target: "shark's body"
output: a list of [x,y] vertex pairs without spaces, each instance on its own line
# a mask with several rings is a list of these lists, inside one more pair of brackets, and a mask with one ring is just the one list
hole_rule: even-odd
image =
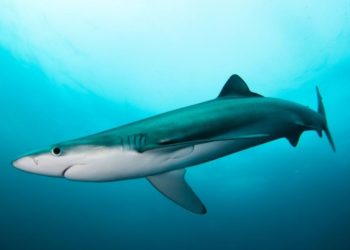
[[329,132],[321,97],[318,91],[319,107],[319,113],[298,104],[278,99],[264,97],[251,91],[239,76],[233,75],[226,83],[218,98],[210,101],[172,111],[113,129],[93,135],[57,144],[50,148],[21,158],[14,162],[15,166],[24,170],[36,173],[57,176],[62,176],[69,179],[85,181],[110,181],[145,177],[163,194],[185,208],[196,213],[205,213],[205,207],[184,180],[184,168],[196,165],[205,162],[283,137],[287,138],[293,146],[296,146],[300,136],[305,130],[316,130],[320,135],[324,129],[334,149],[333,141]]

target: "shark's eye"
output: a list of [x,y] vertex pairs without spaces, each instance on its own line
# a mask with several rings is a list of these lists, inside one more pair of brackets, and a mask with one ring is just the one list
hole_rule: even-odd
[[60,148],[58,147],[54,147],[51,152],[53,152],[51,153],[55,156],[57,156],[61,155],[61,151],[62,152]]

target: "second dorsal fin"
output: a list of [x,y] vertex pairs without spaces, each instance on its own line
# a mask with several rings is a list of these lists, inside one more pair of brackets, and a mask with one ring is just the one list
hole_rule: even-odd
[[218,98],[225,97],[241,98],[250,97],[264,97],[261,95],[250,91],[248,86],[247,85],[242,79],[241,77],[235,74],[228,79],[228,80],[221,91],[218,97]]

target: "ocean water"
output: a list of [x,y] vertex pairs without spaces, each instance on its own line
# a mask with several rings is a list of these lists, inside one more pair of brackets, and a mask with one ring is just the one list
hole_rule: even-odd
[[[320,2],[315,0],[297,1],[141,1],[74,1],[2,0],[0,4],[0,137],[0,249],[223,249],[306,249],[350,249],[350,145],[349,134],[350,112],[348,107],[350,91],[350,3],[346,0]],[[175,205],[161,195],[144,179],[104,183],[86,183],[35,175],[19,171],[11,166],[11,161],[22,154],[58,142],[87,135],[153,115],[216,97],[229,76],[235,73],[241,75],[253,91],[268,96],[286,99],[315,108],[317,104],[315,86],[319,86],[323,97],[329,123],[338,151],[333,153],[326,139],[318,137],[315,132],[306,132],[295,149],[284,139],[279,140],[188,169],[186,178],[208,209],[208,213],[203,216],[195,215]]]

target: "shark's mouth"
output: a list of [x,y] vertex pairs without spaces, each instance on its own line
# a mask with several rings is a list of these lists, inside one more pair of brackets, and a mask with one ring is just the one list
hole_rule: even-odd
[[68,167],[62,171],[62,177],[65,177],[66,172],[75,165],[72,165]]
[[70,171],[73,167],[74,168],[82,166],[84,166],[87,164],[73,164],[75,165],[71,165],[67,167],[67,168],[62,171],[62,177],[69,179],[71,179],[71,175],[70,177],[71,173]]

